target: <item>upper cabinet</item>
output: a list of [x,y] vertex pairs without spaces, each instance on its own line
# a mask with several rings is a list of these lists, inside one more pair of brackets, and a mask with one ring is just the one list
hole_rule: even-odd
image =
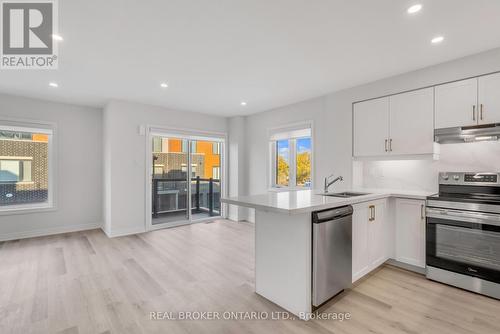
[[435,153],[435,145],[433,140],[434,120],[434,92],[432,87],[387,97],[367,101],[354,104],[354,156],[359,158],[368,157],[387,157],[429,154]]
[[496,73],[478,77],[375,99],[353,104],[353,158],[401,159],[416,158],[436,158],[439,151],[439,145],[434,142],[434,130],[438,129],[500,123],[500,73]]
[[436,129],[494,123],[500,122],[500,93],[500,73],[464,80],[442,85],[436,86],[435,91],[435,125]]
[[461,126],[477,125],[477,102],[478,82],[477,78],[470,79],[437,86],[435,89],[435,116],[436,114],[435,125],[437,129]]
[[389,98],[381,98],[359,103],[354,105],[354,156],[378,156],[386,154],[388,150],[389,116]]
[[389,110],[390,118],[390,153],[394,155],[434,154],[434,110],[433,106],[434,98],[434,93],[433,88],[429,88],[396,95],[390,97],[390,106]]
[[478,101],[479,105],[478,124],[500,123],[500,73],[490,75],[479,77],[479,86],[478,93],[479,97]]

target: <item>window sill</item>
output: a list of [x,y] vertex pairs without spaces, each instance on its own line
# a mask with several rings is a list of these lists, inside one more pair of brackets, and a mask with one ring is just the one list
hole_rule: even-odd
[[278,192],[295,191],[306,190],[310,190],[313,188],[309,187],[271,187],[267,189],[270,192]]
[[50,204],[47,204],[43,205],[32,205],[14,206],[10,206],[0,207],[0,216],[10,215],[23,214],[29,214],[47,212],[56,211],[56,207],[54,205]]

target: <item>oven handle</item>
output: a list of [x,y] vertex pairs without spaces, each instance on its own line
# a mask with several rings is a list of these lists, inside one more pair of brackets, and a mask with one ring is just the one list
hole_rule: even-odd
[[[437,208],[426,207],[426,216],[430,218],[436,218],[440,219],[449,220],[459,221],[472,223],[489,225],[500,226],[500,214],[483,213],[475,212],[454,210]],[[428,223],[433,223],[432,221],[428,221]]]

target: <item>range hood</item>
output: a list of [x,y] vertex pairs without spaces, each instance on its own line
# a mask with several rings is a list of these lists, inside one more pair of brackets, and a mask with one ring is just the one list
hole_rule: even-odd
[[500,123],[496,123],[492,124],[488,124],[472,126],[437,129],[434,132],[435,138],[435,142],[442,144],[453,143],[475,142],[480,141],[494,141],[500,139]]

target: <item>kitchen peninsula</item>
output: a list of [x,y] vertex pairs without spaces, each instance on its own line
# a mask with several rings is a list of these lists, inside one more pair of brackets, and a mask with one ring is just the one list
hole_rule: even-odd
[[[275,192],[251,196],[244,196],[222,199],[223,203],[247,207],[255,209],[255,289],[258,294],[279,305],[288,311],[304,319],[312,310],[312,231],[311,212],[350,205],[354,207],[352,235],[353,259],[352,267],[353,273],[352,280],[355,281],[391,258],[396,258],[396,249],[395,240],[396,228],[394,222],[397,202],[402,201],[403,206],[409,203],[415,210],[406,210],[406,217],[401,218],[401,223],[421,223],[421,219],[426,197],[432,193],[397,190],[380,190],[365,189],[361,191],[368,194],[344,198],[321,195],[321,191],[307,190]],[[420,259],[425,256],[421,249],[424,239],[422,238],[414,252]],[[414,268],[419,268],[419,260],[412,261],[408,256],[408,261],[404,261]],[[373,215],[372,225],[365,224],[368,220],[369,215]],[[375,210],[378,218],[375,222]],[[412,233],[410,229],[406,229],[407,233]],[[420,236],[413,235],[417,240]],[[377,230],[367,230],[373,227]]]

